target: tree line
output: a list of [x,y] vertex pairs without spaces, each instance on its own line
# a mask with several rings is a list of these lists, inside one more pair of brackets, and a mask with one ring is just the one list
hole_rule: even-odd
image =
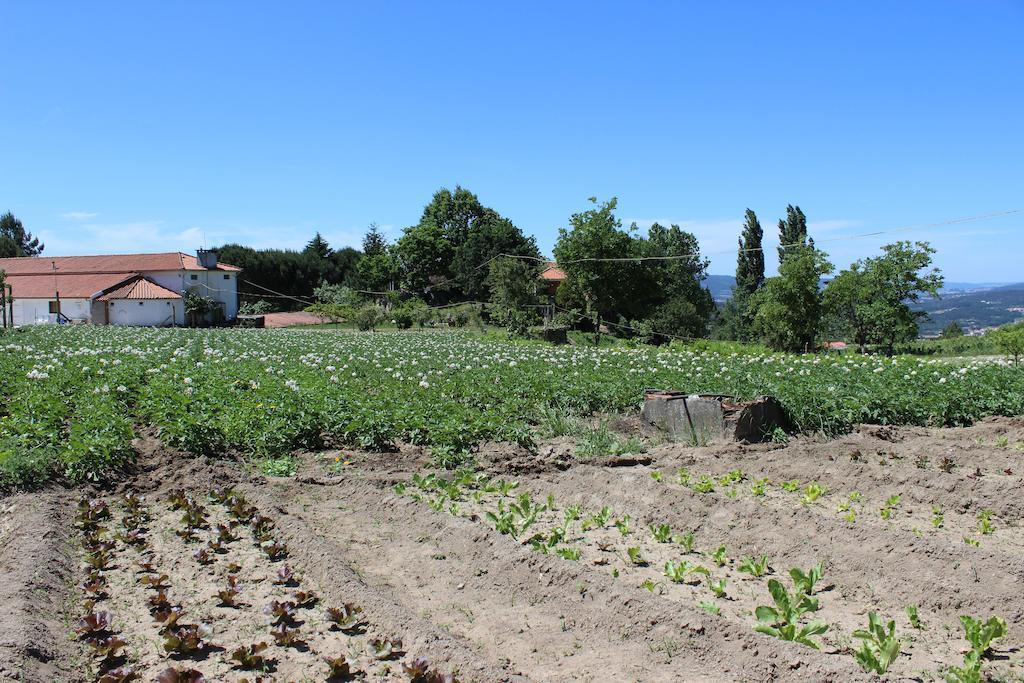
[[464,187],[436,191],[417,221],[392,244],[376,226],[370,226],[360,249],[332,249],[318,232],[303,251],[255,250],[237,244],[217,249],[222,260],[244,268],[242,293],[248,300],[268,299],[278,307],[293,308],[314,297],[323,311],[354,311],[367,304],[380,304],[406,313],[463,301],[490,302],[484,316],[520,335],[541,322],[542,311],[549,311],[544,322],[660,344],[675,338],[705,338],[762,343],[776,350],[805,351],[817,349],[824,341],[840,340],[889,352],[898,344],[915,338],[923,314],[911,307],[924,296],[937,296],[944,278],[932,264],[933,250],[927,242],[898,241],[836,273],[826,253],[816,246],[800,206],[788,205],[778,224],[778,276],[766,277],[764,231],[756,214],[748,208],[738,242],[735,286],[728,302],[718,308],[704,284],[709,263],[701,254],[697,236],[676,225],[624,226],[616,215],[617,201],[590,199],[591,206],[569,217],[568,226],[559,230],[553,256],[566,275],[553,300],[545,296],[537,278],[545,264],[534,240]]
[[[799,206],[787,205],[785,219],[779,219],[778,276],[766,278],[762,228],[756,214],[748,208],[738,244],[735,288],[729,301],[719,310],[711,302],[710,294],[701,284],[706,275],[707,261],[701,257],[696,236],[675,226],[652,225],[646,236],[639,234],[635,225],[624,230],[614,215],[614,199],[571,217],[569,229],[561,229],[554,253],[569,278],[557,297],[567,306],[576,306],[600,328],[602,320],[612,323],[608,331],[662,341],[675,337],[703,337],[763,343],[775,350],[811,351],[827,340],[848,340],[864,350],[870,345],[891,353],[896,343],[916,338],[922,314],[911,306],[925,296],[937,296],[944,279],[938,269],[931,267],[934,251],[927,242],[900,241],[884,246],[880,255],[859,260],[830,279],[835,270],[826,253],[816,247],[808,231],[806,216]],[[623,262],[610,259],[626,256],[637,260]]]
[[[839,273],[809,233],[806,216],[799,206],[789,205],[778,223],[778,276],[766,277],[764,231],[756,214],[748,208],[738,242],[735,286],[729,302],[718,308],[704,284],[709,263],[701,253],[697,236],[676,225],[624,226],[616,215],[617,201],[591,198],[589,207],[569,217],[568,226],[559,230],[553,256],[566,276],[553,299],[546,297],[537,277],[546,264],[533,239],[466,188],[436,191],[417,221],[392,244],[375,225],[369,228],[360,250],[332,250],[318,233],[302,252],[254,251],[232,244],[220,249],[221,258],[245,269],[245,278],[266,288],[306,298],[315,297],[319,305],[351,310],[372,302],[405,312],[467,301],[491,303],[483,315],[518,334],[541,322],[542,310],[550,313],[543,322],[661,344],[674,338],[707,338],[762,343],[776,350],[813,351],[825,341],[842,340],[891,352],[896,344],[916,338],[922,315],[911,306],[925,296],[937,296],[944,278],[932,264],[933,250],[927,242],[900,241],[884,246],[880,254],[859,260]],[[246,291],[254,297],[267,290]]]
[[[318,231],[302,250],[256,249],[237,243],[214,248],[220,260],[244,269],[238,286],[244,311],[293,310],[313,303],[342,317],[369,306],[400,312],[400,318],[424,321],[423,310],[465,302],[489,302],[482,315],[520,335],[543,321],[544,325],[587,329],[659,344],[675,338],[706,338],[763,343],[776,350],[801,351],[817,349],[824,341],[841,340],[890,352],[900,343],[916,338],[922,314],[911,306],[926,296],[937,297],[944,278],[932,264],[933,248],[926,242],[898,241],[836,273],[826,253],[815,245],[801,207],[789,204],[778,224],[778,275],[766,278],[764,232],[756,214],[747,208],[738,243],[735,286],[728,302],[718,308],[704,284],[709,263],[701,254],[697,236],[676,225],[624,226],[616,215],[617,199],[601,202],[591,197],[589,207],[570,216],[568,226],[559,230],[553,256],[566,276],[553,298],[546,295],[537,277],[546,265],[534,239],[466,188],[439,189],[423,209],[419,220],[392,243],[374,224],[369,227],[360,248],[333,248]],[[45,247],[9,212],[0,217],[0,256],[37,256]],[[381,317],[379,311],[363,312],[371,322]]]

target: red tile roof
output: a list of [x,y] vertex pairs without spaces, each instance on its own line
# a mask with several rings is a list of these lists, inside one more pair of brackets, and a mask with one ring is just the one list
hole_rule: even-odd
[[136,300],[151,299],[163,300],[168,299],[181,299],[181,295],[154,282],[145,277],[137,276],[126,283],[101,296],[97,300],[104,301],[116,299],[132,299]]
[[[207,270],[200,266],[196,256],[179,252],[160,253],[53,257],[44,256],[34,257],[4,258],[0,259],[0,268],[9,275],[52,274],[55,264],[59,274],[102,273],[134,273],[148,271]],[[240,271],[240,268],[219,262],[215,269],[222,271]]]
[[35,274],[7,275],[6,283],[10,285],[15,299],[55,299],[55,291],[59,291],[62,298],[89,298],[121,283],[128,278],[137,277],[137,273],[130,272],[77,274],[68,275],[58,271],[56,279],[51,275]]
[[556,262],[548,262],[545,270],[540,275],[540,280],[553,281],[562,281],[566,279],[566,275],[564,271],[558,267]]

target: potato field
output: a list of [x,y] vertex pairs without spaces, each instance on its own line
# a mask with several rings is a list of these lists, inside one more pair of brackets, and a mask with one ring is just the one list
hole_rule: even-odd
[[[1024,681],[1024,370],[999,361],[957,362],[843,355],[723,354],[691,348],[545,346],[450,332],[356,333],[307,330],[155,330],[43,326],[0,336],[0,563],[6,575],[0,586],[0,680],[21,681],[702,681]],[[756,443],[671,443],[637,415],[646,388],[777,398],[793,428]]]

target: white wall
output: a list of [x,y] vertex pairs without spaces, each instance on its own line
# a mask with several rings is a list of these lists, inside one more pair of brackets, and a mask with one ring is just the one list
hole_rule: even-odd
[[[237,315],[238,306],[237,283],[237,272],[228,272],[217,270],[187,271],[150,271],[143,274],[162,286],[182,294],[192,289],[198,294],[209,297],[224,304],[226,320],[233,320]],[[197,279],[192,279],[193,274]]]
[[[107,302],[109,319],[109,324],[131,326],[167,326],[180,319],[180,311],[183,307],[181,300],[139,300],[120,299]],[[102,324],[102,320],[97,320],[96,324]]]
[[[56,314],[49,314],[49,302],[54,299],[20,299],[15,297],[13,307],[14,325],[21,325],[56,322]],[[63,315],[73,320],[90,320],[90,305],[88,299],[67,299],[61,298],[61,311]]]
[[[216,270],[188,271],[146,271],[146,276],[162,286],[182,294],[190,289],[223,303],[227,321],[235,319],[238,311],[237,273]],[[173,307],[175,325],[185,325],[183,305],[180,300],[173,301],[173,306],[166,300],[144,300],[143,306],[139,307],[139,300],[122,300],[113,302],[115,310],[122,303],[117,322],[112,308],[110,312],[110,324],[149,325],[171,324],[168,318]],[[49,299],[20,299],[16,297],[13,304],[15,325],[34,324],[40,322],[56,322],[56,316],[49,313]],[[103,313],[103,302],[95,302],[93,306],[88,299],[65,299],[61,298],[61,312],[73,320],[84,320],[101,325],[106,323]],[[191,279],[192,274],[197,276],[196,280]],[[119,322],[123,319],[133,322]]]

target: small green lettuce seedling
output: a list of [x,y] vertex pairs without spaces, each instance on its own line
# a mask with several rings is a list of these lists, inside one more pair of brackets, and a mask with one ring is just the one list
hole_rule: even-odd
[[563,513],[564,524],[567,528],[571,523],[580,519],[582,515],[582,506],[578,505],[566,507]]
[[603,528],[607,525],[612,513],[611,508],[604,506],[601,510],[582,522],[582,526],[584,531],[594,528]]
[[713,581],[709,573],[707,580],[707,584],[709,588],[715,596],[717,598],[721,598],[725,597],[727,581],[727,578],[721,578]]
[[887,499],[885,503],[881,508],[879,512],[880,515],[883,519],[888,520],[892,519],[894,513],[896,508],[899,504],[901,499],[901,495],[895,494]]
[[938,529],[943,527],[944,523],[944,515],[941,506],[935,505],[932,509],[932,514],[931,523],[934,528]]
[[747,477],[740,468],[729,472],[719,477],[717,482],[723,487],[742,482]]
[[895,622],[891,619],[885,626],[875,612],[869,612],[868,617],[869,621],[868,630],[855,630],[853,637],[863,640],[861,649],[854,653],[855,659],[865,671],[880,674],[884,674],[899,655],[901,642],[895,635]]
[[990,535],[995,531],[995,527],[991,524],[992,512],[991,510],[982,510],[977,514],[978,528],[983,535]]
[[556,548],[556,554],[557,554],[564,559],[574,561],[578,561],[582,555],[582,552],[578,549],[567,547]]
[[689,487],[691,482],[691,476],[687,468],[681,467],[677,473],[677,480],[679,484],[685,487]]
[[918,607],[915,605],[908,605],[905,610],[912,627],[918,630],[924,630],[924,626],[920,619]]
[[981,683],[986,679],[982,672],[982,661],[995,640],[1004,636],[1006,632],[1006,622],[998,617],[990,617],[986,623],[966,615],[962,615],[960,619],[965,631],[965,635],[972,648],[964,657],[964,663],[962,667],[950,666],[946,672],[945,677],[948,683]]
[[647,564],[646,560],[642,556],[639,547],[629,547],[627,550],[627,555],[631,563],[636,566],[646,566]]
[[629,535],[629,529],[630,517],[631,516],[627,515],[623,517],[618,519],[613,524],[623,537]]
[[823,572],[823,564],[820,562],[815,565],[805,572],[798,568],[791,568],[789,572],[795,587],[807,595],[813,595],[815,584],[821,579]]
[[820,649],[820,644],[812,640],[812,637],[824,634],[829,628],[823,621],[815,620],[802,626],[799,622],[803,614],[818,609],[817,600],[800,592],[790,595],[778,580],[770,578],[768,588],[776,606],[758,606],[754,612],[760,623],[754,627],[756,631],[776,637],[783,640],[797,642],[815,649]]
[[667,543],[671,538],[671,527],[667,524],[652,524],[650,527],[654,540],[659,543]]
[[769,482],[768,478],[762,478],[755,481],[751,486],[751,494],[755,497],[761,497],[765,495]]
[[706,475],[702,475],[699,480],[693,484],[693,490],[698,493],[712,493],[715,489],[715,484],[713,480]]
[[743,558],[738,566],[738,570],[742,572],[748,573],[755,577],[762,577],[769,569],[769,560],[767,555],[763,555],[756,559],[752,556]]
[[784,491],[789,492],[795,492],[799,490],[799,480],[791,480],[789,481],[785,481],[780,484],[780,486]]
[[665,564],[664,575],[675,583],[688,583],[693,579],[699,582],[699,575],[709,575],[708,570],[702,566],[691,563],[686,560],[680,560],[675,562],[669,561]]
[[802,504],[809,505],[814,502],[826,492],[826,488],[815,482],[811,482],[805,486],[803,495],[801,499]]
[[719,607],[713,603],[707,601],[703,601],[699,603],[699,607],[706,612],[713,615],[717,616],[721,614],[721,611]]
[[1007,632],[1007,624],[1001,617],[992,616],[985,622],[967,615],[961,615],[960,620],[965,632],[966,638],[971,645],[973,651],[983,658],[988,655],[992,644],[997,640],[1005,636]]
[[694,552],[695,542],[695,536],[693,532],[689,532],[683,535],[674,537],[673,541],[682,546],[685,550],[687,554]]
[[724,566],[727,562],[726,553],[726,545],[720,545],[714,552],[712,555],[712,559],[716,565],[716,566],[720,567]]

